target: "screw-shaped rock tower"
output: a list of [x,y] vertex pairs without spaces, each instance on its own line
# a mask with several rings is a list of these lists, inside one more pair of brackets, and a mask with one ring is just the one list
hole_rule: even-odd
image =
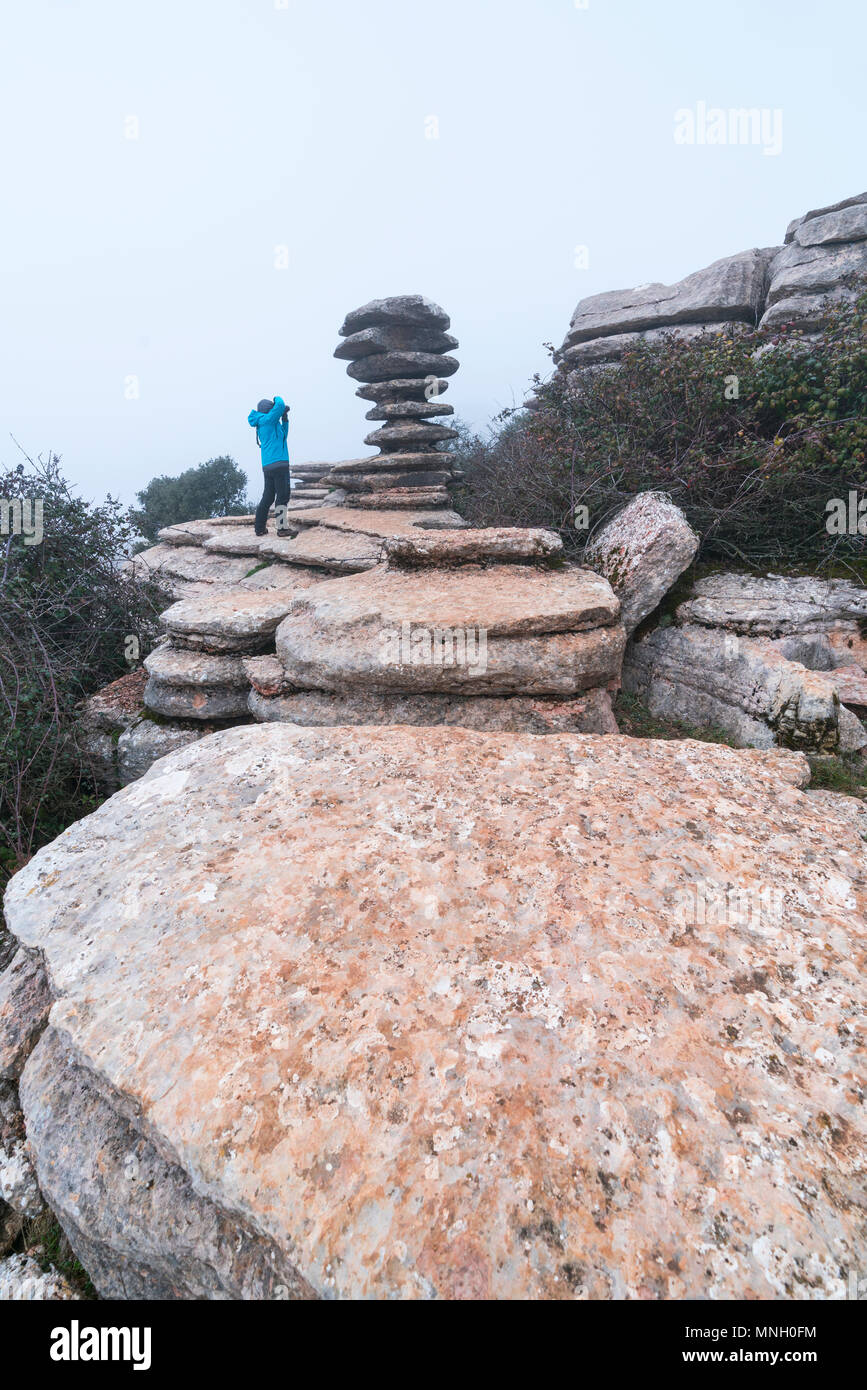
[[385,423],[366,437],[365,444],[379,446],[381,454],[335,466],[327,480],[346,489],[346,506],[426,509],[449,505],[447,487],[458,478],[444,444],[457,437],[456,431],[433,420],[455,412],[440,399],[449,386],[445,379],[458,371],[459,361],[445,354],[459,344],[448,332],[450,317],[436,304],[417,295],[376,300],[348,314],[339,333],[345,340],[335,350],[335,358],[348,361],[347,374],[361,384],[356,395],[375,404],[365,418]]

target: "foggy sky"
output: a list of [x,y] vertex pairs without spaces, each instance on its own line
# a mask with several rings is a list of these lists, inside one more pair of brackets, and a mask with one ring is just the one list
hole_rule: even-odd
[[[259,457],[245,416],[260,397],[281,393],[291,403],[290,448],[294,460],[337,460],[362,455],[366,405],[332,354],[344,313],[374,297],[420,292],[445,306],[461,345],[448,399],[473,427],[524,397],[534,371],[548,370],[544,341],[560,342],[579,298],[656,279],[668,282],[743,248],[779,244],[791,217],[866,188],[864,64],[867,8],[858,0],[766,0],[720,5],[686,0],[468,0],[31,0],[4,6],[0,84],[3,214],[0,224],[0,464],[19,458],[11,434],[32,454],[56,450],[84,495],[132,497],[151,478],[230,452],[259,487]],[[782,112],[782,152],[768,156],[758,146],[685,146],[674,143],[675,112],[699,103]]]

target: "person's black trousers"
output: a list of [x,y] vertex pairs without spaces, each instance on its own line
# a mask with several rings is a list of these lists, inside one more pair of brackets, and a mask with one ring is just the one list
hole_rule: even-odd
[[280,506],[288,504],[290,497],[290,465],[288,464],[273,465],[264,469],[264,490],[255,515],[255,535],[266,535],[268,514],[272,503]]

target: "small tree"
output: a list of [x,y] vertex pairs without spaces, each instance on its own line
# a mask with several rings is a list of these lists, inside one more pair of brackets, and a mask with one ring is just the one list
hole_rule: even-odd
[[130,509],[130,520],[137,530],[151,545],[156,543],[158,530],[169,525],[201,518],[244,514],[248,507],[246,499],[247,477],[230,456],[220,456],[185,471],[175,478],[163,474],[153,479],[137,496],[141,509]]

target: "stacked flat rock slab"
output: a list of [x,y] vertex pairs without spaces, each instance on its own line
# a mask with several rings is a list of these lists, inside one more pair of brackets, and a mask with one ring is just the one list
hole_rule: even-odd
[[324,499],[328,494],[329,488],[321,486],[321,482],[330,471],[332,466],[328,463],[309,462],[290,465],[291,493],[292,500],[301,499]]
[[867,1003],[863,965],[865,855],[863,806],[851,796],[804,790],[810,771],[801,754],[611,736],[487,734],[455,729],[306,729],[272,725],[225,731],[171,756],[35,855],[10,882],[4,907],[11,932],[44,958],[52,998],[48,1027],[25,1063],[19,1091],[39,1184],[103,1298],[845,1300],[849,1271],[866,1268],[862,1212],[859,1014]]
[[356,394],[374,404],[367,418],[382,424],[365,438],[365,444],[379,446],[380,454],[333,467],[325,481],[345,490],[347,506],[397,509],[447,506],[447,488],[457,479],[448,455],[440,446],[457,437],[455,430],[437,420],[453,414],[453,408],[439,399],[460,364],[448,353],[459,345],[447,331],[450,317],[437,305],[419,296],[403,296],[374,301],[349,314],[339,332],[344,340],[335,351],[335,357],[349,362],[348,375],[362,384]]

